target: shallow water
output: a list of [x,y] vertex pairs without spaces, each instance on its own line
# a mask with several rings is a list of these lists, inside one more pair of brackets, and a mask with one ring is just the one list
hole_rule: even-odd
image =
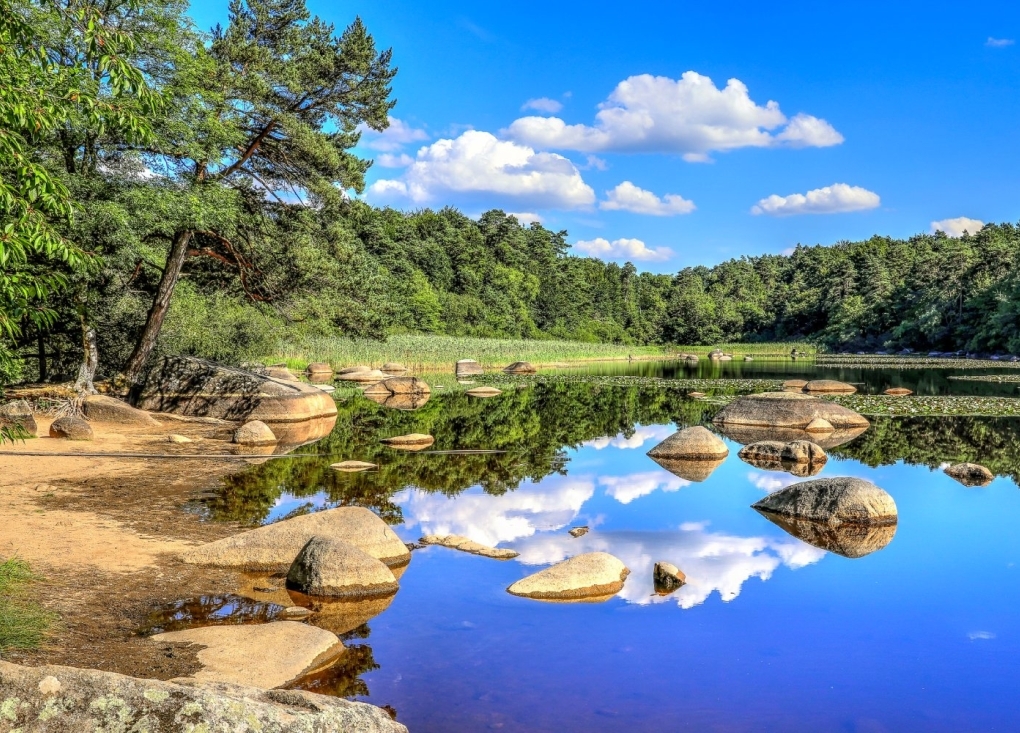
[[[803,542],[750,508],[761,496],[800,479],[747,465],[736,456],[741,445],[728,441],[731,456],[703,482],[689,482],[659,467],[644,453],[678,427],[708,421],[715,408],[672,389],[576,384],[548,384],[512,389],[489,401],[439,393],[415,413],[388,410],[360,397],[344,400],[333,435],[303,450],[331,455],[265,463],[228,478],[218,495],[200,506],[209,518],[259,523],[329,506],[360,503],[379,512],[407,542],[429,533],[454,533],[521,552],[519,559],[501,562],[434,546],[415,550],[395,597],[363,625],[341,629],[349,651],[338,665],[299,686],[390,706],[411,731],[586,731],[705,730],[738,731],[983,731],[1020,729],[1020,709],[1012,702],[1020,684],[1018,623],[1020,536],[1014,529],[1020,510],[1020,420],[1001,418],[883,418],[856,440],[833,449],[820,476],[862,476],[891,492],[899,508],[899,525],[886,546],[854,560]],[[613,552],[632,570],[622,593],[605,603],[549,604],[507,595],[506,586],[547,564],[593,549]],[[378,438],[407,432],[429,432],[438,450],[483,448],[507,451],[495,455],[463,456],[401,453],[379,446]],[[977,459],[998,475],[986,488],[966,488],[937,470],[941,463]],[[668,597],[654,595],[650,570],[656,560],[670,560],[687,574],[689,583]],[[345,458],[377,462],[379,471],[339,475],[328,464]],[[898,373],[911,389],[938,382],[923,371]],[[764,362],[727,363],[728,376],[773,376],[745,369]],[[980,393],[980,384],[947,382],[960,393]],[[579,524],[592,529],[576,540],[566,531]]]

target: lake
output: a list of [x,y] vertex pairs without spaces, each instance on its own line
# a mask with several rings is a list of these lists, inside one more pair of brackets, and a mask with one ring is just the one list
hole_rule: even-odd
[[[593,380],[524,382],[491,399],[477,399],[451,389],[437,392],[416,412],[391,411],[351,392],[337,392],[340,413],[334,433],[290,458],[251,467],[225,479],[219,491],[190,508],[212,521],[235,520],[252,526],[327,507],[362,504],[381,514],[407,543],[427,534],[459,534],[521,553],[515,560],[498,561],[435,546],[416,549],[392,600],[372,607],[342,636],[349,650],[335,667],[302,681],[298,686],[385,705],[412,731],[830,731],[837,732],[1018,730],[1020,709],[1013,700],[1020,687],[1020,567],[1020,491],[1020,420],[1011,418],[877,418],[862,436],[828,450],[829,460],[818,476],[855,476],[874,482],[894,496],[900,514],[895,534],[883,548],[853,559],[801,541],[749,507],[764,495],[802,479],[743,463],[732,440],[727,460],[700,483],[672,474],[644,454],[679,427],[709,423],[719,405],[689,398],[669,383],[614,385]],[[587,367],[586,373],[675,377],[778,378],[814,376],[861,383],[866,393],[903,385],[921,394],[1015,395],[1017,385],[947,380],[952,371],[823,368],[787,361],[684,365],[658,362]],[[621,593],[603,603],[547,603],[510,596],[506,586],[548,564],[595,549],[616,554],[632,571]],[[435,435],[435,450],[482,449],[504,452],[480,455],[405,454],[379,445],[379,438],[413,431]],[[942,473],[939,466],[963,460],[980,461],[998,476],[985,488],[967,488]],[[654,593],[651,566],[665,559],[686,572],[688,583],[668,596]],[[379,471],[338,474],[328,464],[349,459],[379,463]],[[583,524],[591,531],[576,539],[567,530]]]

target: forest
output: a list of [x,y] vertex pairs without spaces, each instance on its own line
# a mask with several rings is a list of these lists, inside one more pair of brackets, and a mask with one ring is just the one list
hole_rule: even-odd
[[156,356],[167,353],[193,354],[236,364],[269,356],[280,341],[325,336],[373,339],[404,333],[672,346],[746,341],[803,340],[831,350],[904,348],[1020,353],[1020,231],[1012,224],[992,225],[960,238],[923,234],[904,240],[881,237],[826,246],[798,246],[792,254],[746,257],[666,275],[570,254],[569,233],[526,224],[497,209],[473,219],[452,208],[406,212],[372,207],[359,198],[371,162],[356,151],[363,129],[384,130],[396,102],[391,88],[398,69],[358,18],[341,31],[311,15],[302,0],[232,0],[226,27],[196,29],[182,0],[0,0],[0,382],[70,380],[87,392],[98,377],[137,381]]

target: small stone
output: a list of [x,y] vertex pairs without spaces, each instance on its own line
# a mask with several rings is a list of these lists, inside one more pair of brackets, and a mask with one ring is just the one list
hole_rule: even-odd
[[55,420],[51,425],[49,431],[50,438],[65,439],[73,441],[91,441],[95,437],[92,428],[86,421],[81,418],[72,416],[67,416]]
[[585,535],[589,532],[589,527],[585,526],[574,527],[567,532],[574,538],[578,538]]
[[705,397],[707,394],[699,391],[693,391],[688,393],[688,397],[697,399]]
[[357,546],[334,538],[314,536],[307,542],[293,562],[287,574],[287,587],[312,596],[349,597],[364,597],[393,594],[398,588],[398,584],[391,570],[384,563],[361,550]]
[[511,559],[519,556],[519,552],[509,549],[492,547],[475,542],[466,537],[455,535],[431,535],[420,538],[419,542],[423,545],[438,545],[489,558],[504,560]]
[[343,472],[359,472],[373,469],[378,467],[377,464],[361,461],[355,461],[351,460],[332,464],[330,467],[335,470]]
[[407,368],[403,364],[395,362],[385,362],[381,368],[381,371],[389,373],[399,373],[406,372]]
[[659,561],[654,565],[653,574],[653,582],[657,591],[669,593],[678,588],[686,583],[686,575],[674,565],[665,561]]
[[39,692],[45,695],[57,694],[61,689],[61,683],[55,676],[49,675],[40,680],[38,687]]
[[299,606],[292,606],[284,609],[283,614],[285,616],[292,619],[305,618],[312,615],[312,611],[306,608]]
[[542,600],[606,600],[620,591],[623,587],[625,579],[630,572],[619,559],[605,552],[593,552],[578,555],[528,576],[511,585],[507,590],[513,595]]
[[141,427],[154,427],[160,425],[149,413],[135,408],[123,401],[104,395],[90,395],[83,400],[82,407],[83,412],[87,419],[94,422],[130,425]]
[[473,397],[484,398],[496,396],[502,393],[501,390],[491,387],[483,386],[470,389],[466,391],[466,394]]
[[899,388],[896,387],[892,388],[888,388],[882,393],[889,396],[907,396],[913,394],[913,392],[906,388]]
[[262,593],[273,593],[277,592],[280,588],[273,586],[257,586],[252,588],[254,591]]
[[828,421],[823,418],[815,418],[808,423],[805,427],[805,432],[814,433],[829,433],[834,431],[833,425]]
[[421,450],[430,446],[434,443],[434,439],[431,435],[415,433],[410,434],[385,438],[379,441],[393,448],[408,450]]
[[827,393],[849,394],[857,392],[856,387],[846,383],[835,380],[811,380],[804,385],[803,390],[807,393]]
[[185,436],[177,434],[171,434],[167,436],[167,441],[171,443],[180,444],[190,443],[194,440]]
[[268,425],[261,421],[257,420],[246,423],[235,431],[233,437],[233,442],[236,444],[250,446],[259,446],[272,445],[277,442],[276,436]]
[[948,475],[967,487],[980,487],[988,485],[994,478],[994,474],[988,469],[980,464],[970,463],[959,463],[948,467],[943,471]]

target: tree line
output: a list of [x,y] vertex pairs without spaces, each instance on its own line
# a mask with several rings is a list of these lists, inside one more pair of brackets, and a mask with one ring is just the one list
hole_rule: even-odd
[[391,86],[396,73],[391,50],[380,50],[359,18],[341,31],[309,14],[303,0],[231,0],[227,25],[205,32],[195,27],[182,0],[0,0],[0,357],[0,384],[21,379],[75,379],[77,388],[89,392],[95,375],[120,376],[128,388],[159,353],[189,353],[237,363],[269,354],[280,340],[308,334],[377,338],[400,332],[645,344],[708,344],[725,341],[806,339],[834,348],[896,347],[1020,352],[1016,227],[1002,224],[956,240],[942,234],[798,248],[791,256],[748,257],[665,276],[570,254],[567,235],[493,210],[474,220],[451,208],[410,212],[375,208],[358,199],[371,161],[356,154],[362,129],[384,130],[395,102]]

